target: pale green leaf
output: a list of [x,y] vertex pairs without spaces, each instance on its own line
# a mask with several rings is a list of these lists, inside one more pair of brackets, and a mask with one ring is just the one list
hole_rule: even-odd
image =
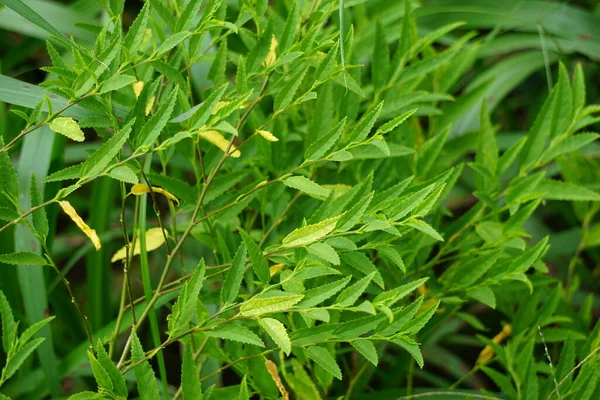
[[303,308],[311,308],[319,304],[333,296],[342,290],[351,280],[352,276],[348,276],[338,280],[325,285],[319,286],[309,290],[304,293],[305,297],[297,306]]
[[284,247],[297,247],[312,243],[324,237],[330,233],[335,229],[339,216],[337,216],[320,222],[315,224],[299,228],[293,231],[284,238],[282,242]]
[[332,264],[336,265],[340,265],[340,259],[335,249],[329,245],[325,243],[315,243],[307,247],[308,252]]
[[305,193],[317,196],[326,197],[328,194],[327,190],[313,181],[303,176],[293,176],[284,180],[283,183],[287,186],[301,191]]
[[75,141],[81,142],[85,140],[84,134],[75,120],[69,117],[57,117],[50,122],[49,127],[52,131],[59,133]]
[[440,241],[444,241],[443,237],[432,227],[423,220],[415,219],[407,222],[405,224],[420,231],[434,239]]
[[207,336],[221,339],[231,340],[254,345],[265,348],[263,341],[253,332],[249,329],[241,325],[234,322],[232,322],[210,330],[206,330],[205,333]]
[[111,169],[108,174],[111,178],[127,183],[131,184],[135,184],[139,183],[138,177],[134,170],[130,166],[126,165],[122,165]]
[[342,379],[342,375],[341,371],[334,358],[327,350],[321,347],[315,346],[311,346],[306,349],[306,355],[324,369],[335,377],[340,380]]
[[253,298],[246,301],[240,306],[240,313],[242,316],[251,317],[269,313],[275,313],[287,310],[294,306],[303,299],[304,295],[298,294],[294,294],[290,295],[281,295],[270,297]]
[[261,326],[269,335],[278,346],[283,350],[285,354],[289,356],[291,349],[291,342],[286,330],[285,326],[279,321],[275,319],[271,318],[263,318],[258,321]]
[[121,74],[117,74],[108,79],[102,86],[98,94],[102,94],[118,90],[122,88],[130,85],[137,81],[137,79],[130,75]]

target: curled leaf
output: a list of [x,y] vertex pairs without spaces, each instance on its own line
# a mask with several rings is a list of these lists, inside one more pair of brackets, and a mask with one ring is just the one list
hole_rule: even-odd
[[179,201],[176,196],[175,196],[166,190],[159,187],[153,187],[155,186],[150,187],[147,185],[138,183],[132,186],[130,193],[137,196],[148,193],[152,192],[161,194],[168,198],[168,199],[173,201],[179,204]]
[[91,241],[97,250],[100,250],[101,246],[100,240],[95,230],[91,229],[83,220],[78,214],[77,212],[68,201],[59,201],[59,204],[63,210],[73,221],[79,228]]
[[133,91],[137,99],[139,97],[144,87],[144,82],[142,81],[138,81],[134,83],[133,82],[132,87]]
[[[147,230],[145,235],[146,241],[146,251],[149,252],[154,250],[160,247],[165,241],[166,231],[163,233],[162,229],[157,227],[158,228],[152,228]],[[115,253],[111,259],[111,263],[112,262],[125,259],[127,256],[127,248],[128,247],[124,246]],[[136,240],[132,255],[134,256],[140,254],[140,241]]]
[[[477,365],[484,364],[490,360],[493,356],[495,354],[493,348],[488,344],[480,353],[477,359],[476,363]],[[492,340],[493,343],[498,344],[505,340],[505,339],[509,337],[512,332],[512,327],[509,323],[503,327],[502,331],[495,336]]]
[[[209,130],[207,131],[200,131],[198,136],[200,136],[216,146],[225,152],[229,145],[229,141],[224,138],[222,134],[215,130]],[[241,156],[241,153],[233,143],[229,149],[229,154],[231,157],[238,158]]]
[[256,132],[268,141],[273,142],[277,142],[279,139],[270,132],[265,130],[258,130],[257,128]]
[[277,365],[273,361],[269,360],[265,360],[265,366],[269,374],[272,378],[281,394],[282,398],[285,400],[289,400],[289,394],[286,389],[278,374]]

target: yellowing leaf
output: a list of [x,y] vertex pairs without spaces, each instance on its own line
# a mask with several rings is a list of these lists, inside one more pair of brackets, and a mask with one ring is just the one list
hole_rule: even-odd
[[273,35],[271,41],[269,51],[265,60],[264,65],[268,67],[274,64],[276,60],[277,56],[276,54],[276,50],[278,46],[278,42],[276,39],[275,35]]
[[152,96],[149,100],[146,106],[145,110],[145,114],[146,116],[150,114],[151,111],[155,101],[155,96]]
[[[145,235],[146,241],[146,251],[149,252],[156,249],[162,245],[165,241],[166,232],[163,233],[162,229],[157,227],[158,228],[152,228],[147,230]],[[115,253],[111,259],[111,263],[112,262],[125,259],[127,256],[127,248],[124,246]],[[140,254],[140,240],[136,240],[132,255],[134,256]]]
[[[480,353],[477,359],[476,365],[483,364],[489,361],[493,356],[495,354],[493,348],[488,344]],[[493,343],[498,344],[507,338],[512,332],[512,327],[509,323],[503,327],[502,331],[495,336],[492,340]]]
[[220,101],[218,102],[217,102],[211,113],[211,115],[215,114],[216,113],[223,108],[229,104],[231,103],[228,101]]
[[268,141],[273,142],[277,142],[279,139],[270,132],[265,130],[256,130],[256,132],[262,136],[262,137]]
[[144,87],[144,82],[142,81],[138,81],[134,83],[133,82],[132,87],[133,91],[137,99],[139,97]]
[[[216,146],[225,152],[229,145],[229,141],[222,136],[218,131],[214,130],[209,130],[207,131],[200,131],[198,136],[200,136]],[[238,158],[241,156],[241,152],[238,150],[236,146],[232,144],[229,150],[229,154],[231,157]]]
[[271,277],[275,275],[281,271],[284,267],[284,264],[279,263],[281,264],[276,264],[272,265],[269,269],[269,272]]
[[96,233],[96,231],[92,229],[87,225],[68,201],[59,201],[59,204],[63,210],[73,221],[79,228],[91,241],[97,250],[101,249],[101,244],[99,238]]
[[49,125],[50,129],[67,137],[75,141],[81,142],[85,140],[84,134],[75,120],[71,118],[67,117],[58,117],[51,121]]
[[265,360],[265,366],[269,374],[272,378],[281,394],[282,398],[285,400],[289,400],[289,395],[280,378],[278,374],[277,366],[273,361],[269,360]]
[[179,201],[176,196],[165,190],[159,187],[150,187],[147,185],[138,183],[132,186],[131,190],[131,194],[138,196],[144,194],[152,192],[161,194],[169,199],[178,203],[179,205]]

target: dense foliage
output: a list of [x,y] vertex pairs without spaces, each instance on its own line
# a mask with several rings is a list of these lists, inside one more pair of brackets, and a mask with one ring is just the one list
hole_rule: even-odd
[[3,49],[0,88],[0,281],[2,336],[0,398],[145,399],[376,398],[600,399],[600,323],[597,318],[600,175],[598,135],[592,131],[600,120],[595,86],[599,79],[600,17],[597,10],[545,1],[441,0],[424,2],[376,0],[146,0],[81,0],[70,2],[0,0],[0,39]]

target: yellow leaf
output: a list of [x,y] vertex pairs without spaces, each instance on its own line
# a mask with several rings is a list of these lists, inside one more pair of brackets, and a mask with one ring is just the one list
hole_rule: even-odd
[[264,63],[266,67],[273,65],[275,62],[277,57],[276,52],[277,46],[278,48],[278,42],[276,39],[275,35],[273,35],[272,38],[270,45],[269,51],[266,58]]
[[281,271],[283,269],[284,265],[285,264],[276,264],[272,266],[271,266],[269,270],[270,274],[271,277],[275,275]]
[[87,225],[68,201],[59,201],[59,204],[63,210],[73,221],[79,228],[91,241],[97,250],[101,249],[101,244],[99,238],[96,233],[96,231],[92,229]]
[[[161,228],[152,228],[147,230],[145,235],[146,241],[146,251],[149,252],[154,250],[160,247],[165,241],[166,230],[163,235],[163,232]],[[111,259],[111,263],[112,262],[125,259],[127,256],[127,248],[124,246],[115,253]],[[132,255],[134,256],[140,254],[140,239],[136,240]]]
[[279,139],[270,132],[265,130],[258,130],[257,128],[256,132],[262,136],[262,137],[268,141],[273,142],[277,142]]
[[217,102],[211,113],[211,115],[215,114],[216,113],[223,108],[229,104],[231,103],[228,101],[220,101],[218,102]]
[[[480,353],[477,359],[476,363],[477,365],[486,363],[492,358],[495,353],[493,349],[490,345],[486,345],[484,349]],[[493,343],[498,344],[505,340],[505,339],[509,337],[512,332],[512,327],[509,323],[503,327],[502,331],[495,336],[492,340]]]
[[[200,131],[198,136],[200,136],[216,146],[225,152],[229,144],[228,140],[224,138],[222,134],[215,130],[209,130],[207,131]],[[231,157],[238,158],[241,156],[241,152],[237,148],[236,146],[232,144],[229,150],[229,154]]]
[[144,194],[152,192],[161,194],[169,199],[178,203],[179,205],[179,201],[176,196],[165,190],[159,187],[150,187],[144,184],[134,184],[131,189],[131,194],[138,196]]
[[85,140],[84,134],[75,120],[71,118],[67,117],[58,117],[51,121],[48,127],[55,132],[59,133],[75,141],[81,142]]
[[138,81],[132,84],[132,88],[137,99],[139,97],[144,87],[144,82],[142,81]]
[[151,111],[155,101],[155,96],[152,96],[149,100],[146,106],[145,110],[145,114],[146,116],[150,114]]
[[279,376],[276,364],[272,361],[267,359],[265,362],[265,366],[268,372],[272,378],[281,394],[282,398],[285,400],[289,400],[289,395]]

